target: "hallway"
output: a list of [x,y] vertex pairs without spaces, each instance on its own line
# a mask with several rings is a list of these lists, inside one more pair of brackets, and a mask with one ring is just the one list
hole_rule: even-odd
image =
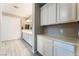
[[0,42],[0,56],[33,56],[32,52],[25,46],[23,41],[18,39],[16,40],[11,40]]

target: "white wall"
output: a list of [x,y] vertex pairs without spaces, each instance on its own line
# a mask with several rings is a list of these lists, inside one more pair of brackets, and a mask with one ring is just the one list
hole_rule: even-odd
[[21,27],[22,25],[24,29],[25,27],[25,18],[22,18],[21,21]]
[[17,17],[6,15],[3,14],[2,16],[1,23],[1,40],[0,41],[11,40],[15,39],[19,39],[21,36],[21,22],[20,24],[21,19]]

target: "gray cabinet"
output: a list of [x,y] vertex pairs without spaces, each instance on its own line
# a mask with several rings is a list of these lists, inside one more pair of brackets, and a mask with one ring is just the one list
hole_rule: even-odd
[[54,55],[57,56],[74,56],[75,54],[75,46],[64,42],[58,41],[54,41]]
[[60,23],[72,22],[76,21],[76,4],[74,3],[58,3],[57,6],[57,22]]
[[44,25],[48,25],[57,23],[56,22],[56,4],[54,3],[48,3],[46,4],[42,7],[41,8],[40,12],[41,10],[41,23],[40,21],[41,26]]

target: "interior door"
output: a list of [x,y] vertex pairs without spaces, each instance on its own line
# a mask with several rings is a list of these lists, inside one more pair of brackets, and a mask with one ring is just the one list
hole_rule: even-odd
[[20,38],[21,34],[21,27],[20,18],[16,17],[3,14],[2,16],[1,25],[1,41],[9,40],[18,39]]

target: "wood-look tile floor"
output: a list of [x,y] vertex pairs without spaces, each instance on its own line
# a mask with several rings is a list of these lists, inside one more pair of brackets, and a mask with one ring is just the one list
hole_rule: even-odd
[[0,42],[0,56],[33,56],[33,55],[29,50],[23,43],[20,39],[16,39],[18,40],[13,40]]

